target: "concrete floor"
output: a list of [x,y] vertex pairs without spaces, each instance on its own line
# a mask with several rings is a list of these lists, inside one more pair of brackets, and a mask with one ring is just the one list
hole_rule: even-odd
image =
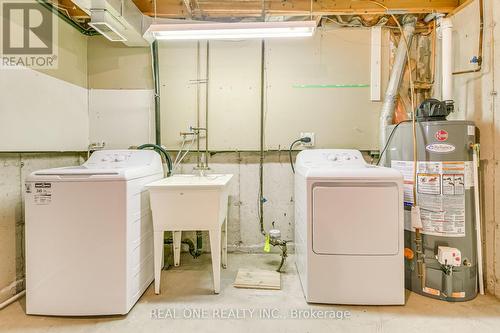
[[[221,294],[213,295],[209,254],[194,260],[183,254],[181,267],[164,271],[162,277],[162,295],[154,296],[152,284],[127,316],[118,316],[91,318],[26,316],[24,310],[24,299],[11,305],[0,312],[0,332],[184,332],[332,332],[433,332],[500,332],[500,301],[492,296],[481,296],[472,301],[464,303],[448,303],[434,300],[408,292],[406,306],[341,306],[309,305],[305,302],[292,257],[286,265],[286,273],[282,274],[282,289],[278,291],[266,290],[237,289],[232,286],[238,268],[274,269],[277,265],[278,255],[229,254],[229,267],[222,272]],[[304,318],[310,310],[335,311],[337,316],[348,315],[345,319],[294,319],[290,317],[301,309]],[[271,319],[261,317],[264,311],[281,317]],[[153,319],[155,312],[165,318]],[[192,319],[195,313],[199,315],[199,319]],[[322,312],[327,316],[333,312]]]

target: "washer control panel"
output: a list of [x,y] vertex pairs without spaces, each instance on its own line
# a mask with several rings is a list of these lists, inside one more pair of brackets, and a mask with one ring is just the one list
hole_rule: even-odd
[[130,151],[129,153],[113,152],[115,153],[107,153],[103,155],[100,159],[100,161],[106,163],[106,162],[111,163],[115,163],[127,161],[130,157],[131,155]]
[[153,150],[101,150],[93,152],[88,161],[83,164],[84,167],[91,168],[100,168],[104,169],[111,168],[115,169],[118,168],[128,168],[149,165],[154,162],[155,158],[158,159],[159,155]]

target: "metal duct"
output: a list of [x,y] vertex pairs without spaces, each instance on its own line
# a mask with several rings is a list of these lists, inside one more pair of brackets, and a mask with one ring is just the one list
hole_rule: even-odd
[[144,30],[151,24],[152,19],[141,12],[135,5],[132,0],[72,0],[73,3],[88,14],[91,18],[90,25],[108,39],[112,41],[119,41],[128,46],[135,47],[142,47],[149,46],[149,42],[143,37]]
[[[397,49],[394,63],[392,68],[388,85],[385,95],[380,117],[379,144],[380,150],[386,144],[386,126],[391,125],[392,123],[393,117],[398,96],[398,92],[400,87],[404,72],[405,66],[407,62],[407,54],[405,42],[401,38]],[[412,42],[412,38],[414,34],[417,21],[416,16],[405,16],[403,23],[403,31],[410,48]]]

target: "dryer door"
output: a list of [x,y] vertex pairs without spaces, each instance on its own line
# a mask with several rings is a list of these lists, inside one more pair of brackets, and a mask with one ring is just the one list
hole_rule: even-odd
[[398,253],[399,223],[399,215],[400,203],[397,184],[391,183],[370,183],[366,184],[346,183],[328,183],[313,187],[312,234],[313,251],[318,254],[333,255],[393,255]]

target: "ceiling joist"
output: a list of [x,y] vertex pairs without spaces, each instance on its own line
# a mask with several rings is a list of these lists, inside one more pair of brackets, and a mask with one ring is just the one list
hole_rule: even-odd
[[[359,14],[386,14],[386,9],[370,0],[313,0],[311,5],[311,0],[237,0],[233,1],[225,0],[196,0],[197,6],[190,6],[193,16],[216,17],[231,17],[260,16],[262,12],[262,6],[265,5],[265,12],[267,16],[299,16],[310,15],[312,6],[312,15]],[[461,5],[466,0],[381,0],[377,1],[392,11],[410,13],[421,13],[438,12],[447,13],[451,12]],[[190,15],[184,0],[156,0],[157,17],[186,18]],[[139,8],[147,15],[154,16],[153,0],[133,0]]]
[[[400,14],[409,13],[423,13],[436,12],[452,14],[469,4],[473,0],[344,0],[208,0],[132,0],[143,13],[152,17],[172,18],[183,19],[204,19],[221,20],[234,18],[238,19],[249,17],[294,16],[307,16],[318,17],[330,15],[382,15],[387,14],[386,7],[392,12]],[[88,15],[77,7],[71,0],[46,0],[51,2],[75,21],[84,22],[89,20]]]

